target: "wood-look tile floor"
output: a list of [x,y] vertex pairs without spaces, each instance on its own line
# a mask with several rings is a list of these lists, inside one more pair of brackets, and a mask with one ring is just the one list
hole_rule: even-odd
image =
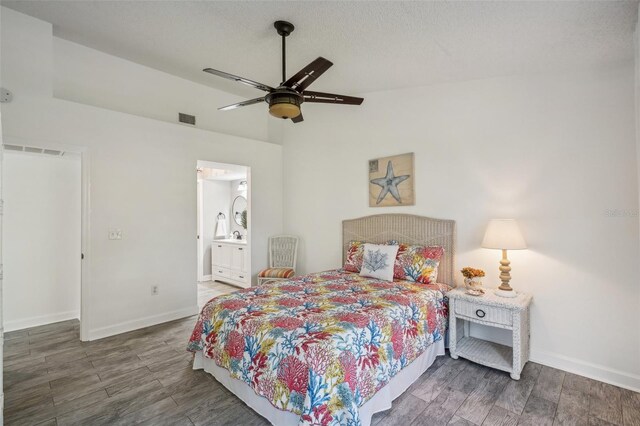
[[216,281],[208,281],[204,282],[199,282],[197,285],[198,305],[199,309],[200,309],[211,299],[215,297],[233,292],[238,290],[241,288],[224,283]]
[[[78,321],[68,321],[5,334],[5,421],[7,425],[112,425],[265,425],[266,421],[250,409],[208,374],[191,369],[191,355],[184,350],[195,321],[192,317],[84,344],[78,340]],[[640,394],[533,363],[527,363],[520,381],[512,381],[507,374],[468,362],[444,356],[439,358],[393,405],[392,409],[376,414],[371,422],[375,425],[628,425],[640,425]]]

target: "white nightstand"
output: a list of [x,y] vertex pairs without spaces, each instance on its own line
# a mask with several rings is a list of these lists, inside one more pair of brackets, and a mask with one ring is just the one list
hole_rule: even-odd
[[[446,294],[449,298],[449,347],[451,357],[455,359],[462,357],[479,364],[509,372],[512,379],[519,380],[521,371],[529,357],[529,308],[532,298],[530,294],[520,293],[514,298],[505,298],[497,296],[488,288],[484,296],[474,296],[466,294],[464,289],[455,289]],[[470,336],[469,330],[471,322],[488,326],[512,330],[512,347],[502,345]]]

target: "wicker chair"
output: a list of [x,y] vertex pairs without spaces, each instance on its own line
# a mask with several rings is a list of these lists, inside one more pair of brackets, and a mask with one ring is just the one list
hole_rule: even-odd
[[298,237],[287,235],[269,236],[269,268],[260,271],[258,275],[258,284],[260,285],[270,281],[286,280],[294,276],[297,258]]

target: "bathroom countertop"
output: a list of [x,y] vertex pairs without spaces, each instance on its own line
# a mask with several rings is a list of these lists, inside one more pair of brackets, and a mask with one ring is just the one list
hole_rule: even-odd
[[213,242],[216,243],[229,243],[233,244],[246,245],[247,241],[246,239],[232,239],[226,238],[228,239],[214,239]]

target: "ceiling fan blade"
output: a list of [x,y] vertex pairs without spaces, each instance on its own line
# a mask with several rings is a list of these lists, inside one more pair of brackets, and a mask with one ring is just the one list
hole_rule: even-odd
[[289,79],[282,85],[293,89],[299,92],[303,91],[321,75],[334,64],[322,57],[319,57],[313,61]]
[[291,118],[291,119],[293,122],[294,123],[298,123],[304,121],[302,113],[301,113],[296,117]]
[[275,89],[267,85],[251,80],[231,74],[221,71],[210,68],[204,68],[203,71],[220,77],[239,82],[246,85],[250,86],[263,91],[270,92],[274,91]]
[[359,105],[363,103],[363,98],[342,95],[320,92],[307,91],[303,92],[304,102],[321,103],[333,103],[338,104]]
[[229,110],[236,109],[242,107],[264,102],[265,98],[261,97],[262,98],[257,98],[237,103],[218,108],[218,110],[224,111]]

